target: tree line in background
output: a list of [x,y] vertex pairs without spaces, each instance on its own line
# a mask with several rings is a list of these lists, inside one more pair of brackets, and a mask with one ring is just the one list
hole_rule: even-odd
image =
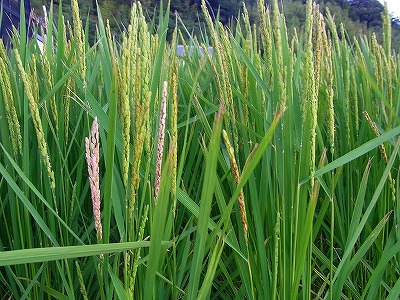
[[[337,24],[343,23],[349,36],[358,36],[362,34],[368,35],[372,32],[376,32],[378,41],[382,41],[382,23],[381,14],[384,8],[382,4],[377,0],[316,0],[322,12],[329,10],[334,17]],[[170,6],[171,13],[170,24],[177,24],[184,34],[187,33],[199,36],[204,25],[204,21],[200,9],[201,0],[172,0]],[[118,36],[129,22],[130,10],[132,0],[99,0],[98,2],[103,19],[108,19],[113,33]],[[209,7],[219,21],[224,24],[234,23],[238,15],[242,11],[243,1],[237,0],[208,0]],[[282,0],[282,4],[289,30],[293,32],[293,27],[302,30],[305,23],[305,0]],[[85,21],[89,17],[90,33],[93,38],[95,33],[94,22],[98,18],[96,0],[79,1],[82,17]],[[143,0],[141,2],[149,21],[157,21],[158,12],[160,5],[160,0]],[[392,18],[392,45],[397,52],[400,48],[400,22],[399,18]],[[257,0],[245,1],[250,19],[253,23],[258,23]],[[32,6],[38,16],[42,15],[42,6],[50,7],[51,0],[32,0]],[[62,0],[63,13],[67,19],[71,19],[71,13],[70,0]],[[61,1],[53,1],[55,14]],[[165,8],[168,1],[162,0]]]

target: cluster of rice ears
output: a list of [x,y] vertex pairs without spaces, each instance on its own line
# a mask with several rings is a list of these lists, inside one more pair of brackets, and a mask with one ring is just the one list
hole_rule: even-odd
[[[73,22],[65,22],[60,8],[58,21],[53,19],[52,8],[42,32],[45,42],[42,54],[36,40],[29,40],[23,27],[12,36],[12,49],[5,49],[0,41],[0,274],[0,299],[370,299],[397,299],[400,292],[400,198],[399,194],[400,76],[399,55],[391,50],[390,18],[386,7],[384,16],[384,44],[379,45],[375,36],[355,38],[347,36],[345,28],[336,25],[331,14],[323,16],[311,1],[307,2],[307,22],[294,36],[288,37],[284,16],[276,0],[271,7],[258,0],[259,24],[251,25],[245,5],[234,27],[227,28],[211,17],[204,0],[202,6],[205,22],[202,36],[197,38],[168,24],[170,7],[160,7],[157,27],[146,22],[140,3],[132,4],[131,24],[123,30],[121,40],[116,40],[99,14],[94,45],[88,43],[88,24],[80,23],[78,1],[72,0]],[[184,44],[187,56],[176,56],[177,44]],[[167,31],[173,31],[171,42],[167,42]]]

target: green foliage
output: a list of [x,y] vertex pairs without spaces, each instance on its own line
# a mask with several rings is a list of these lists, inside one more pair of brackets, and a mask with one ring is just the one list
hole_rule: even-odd
[[[382,42],[382,26],[381,15],[383,11],[383,5],[377,0],[353,0],[349,2],[345,0],[317,0],[321,11],[325,14],[328,7],[337,24],[343,23],[345,27],[349,37],[367,35],[371,36],[372,32],[376,32],[378,41]],[[183,31],[200,38],[204,25],[204,20],[200,10],[201,0],[179,0],[170,2],[171,13],[169,23],[176,24]],[[129,22],[129,13],[132,1],[114,0],[98,0],[102,17],[109,20],[112,32],[119,38],[121,33]],[[235,23],[237,18],[242,11],[242,1],[234,0],[226,0],[222,1],[208,1],[207,4],[212,14],[224,25]],[[290,36],[295,28],[300,29],[304,27],[305,17],[305,0],[285,0],[280,2],[285,16]],[[95,34],[95,25],[97,17],[96,1],[87,0],[80,3],[81,18],[85,21],[89,15],[89,40],[93,42]],[[158,20],[159,0],[141,0],[147,20],[157,25]],[[251,23],[258,23],[257,0],[245,1]],[[400,49],[400,23],[393,20],[393,31],[392,36],[394,49]],[[31,2],[36,14],[42,16],[42,5],[50,6],[51,0],[43,1],[33,0]],[[70,0],[63,0],[63,12],[67,19],[71,19]],[[54,1],[54,6],[57,13],[59,1]],[[272,5],[272,0],[266,0],[267,5]],[[168,39],[172,38],[172,32],[168,32]],[[168,1],[163,0],[164,6],[168,5]]]
[[[400,55],[392,55],[388,39],[382,47],[374,35],[353,39],[343,26],[337,26],[332,17],[326,17],[309,1],[303,16],[300,3],[283,2],[283,10],[294,17],[291,25],[279,9],[277,0],[267,12],[265,2],[250,3],[249,15],[257,14],[257,26],[253,27],[246,11],[227,27],[215,21],[203,0],[201,20],[205,23],[198,38],[185,39],[170,20],[170,13],[181,8],[166,5],[150,26],[145,20],[150,15],[138,4],[133,5],[124,27],[117,19],[109,25],[122,28],[118,40],[102,18],[123,2],[107,0],[100,3],[94,25],[96,34],[90,43],[76,7],[69,13],[74,16],[71,31],[62,17],[64,6],[58,7],[57,19],[50,11],[43,54],[34,40],[27,41],[24,28],[13,37],[13,50],[8,55],[0,42],[0,198],[0,293],[4,298],[55,299],[181,299],[396,299],[400,289],[399,181],[400,137]],[[98,120],[100,163],[96,174],[88,172],[86,142],[94,117]],[[99,182],[102,235],[96,233],[91,182]],[[163,151],[157,152],[160,141],[157,134],[164,125],[166,131]],[[178,43],[183,43],[189,56],[175,56]],[[300,26],[290,37],[287,26]],[[390,32],[390,22],[384,22],[386,38]],[[213,46],[213,53],[201,52],[209,46]],[[196,7],[187,0],[184,9]],[[166,117],[160,110],[166,102]],[[161,93],[167,81],[167,94]],[[161,162],[161,175],[156,169]],[[166,41],[170,30],[171,42]]]
[[382,11],[383,13],[383,6],[380,2],[372,0],[350,0],[350,15],[352,19],[362,22],[366,22],[369,27],[378,27],[382,25],[381,16]]

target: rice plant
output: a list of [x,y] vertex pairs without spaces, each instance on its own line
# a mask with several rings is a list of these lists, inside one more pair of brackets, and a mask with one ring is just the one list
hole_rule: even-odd
[[[73,24],[64,21],[61,7],[56,21],[51,8],[48,16],[44,49],[42,54],[35,40],[28,40],[24,27],[14,32],[12,52],[0,44],[0,225],[0,299],[360,299],[397,299],[400,292],[399,266],[400,252],[399,164],[400,130],[400,72],[399,55],[391,50],[389,14],[384,15],[384,43],[380,46],[375,36],[350,37],[328,12],[325,17],[311,0],[307,1],[307,22],[290,37],[277,0],[270,7],[262,0],[258,0],[259,24],[251,25],[245,5],[234,27],[225,27],[211,16],[204,0],[201,5],[206,22],[202,37],[195,37],[168,24],[170,9],[161,4],[157,27],[146,22],[140,2],[132,3],[130,24],[118,39],[113,36],[107,21],[99,17],[94,45],[88,43],[88,26],[79,19],[78,1],[72,0]],[[176,56],[177,44],[184,44],[186,56]],[[173,31],[171,42],[166,39],[168,31]]]

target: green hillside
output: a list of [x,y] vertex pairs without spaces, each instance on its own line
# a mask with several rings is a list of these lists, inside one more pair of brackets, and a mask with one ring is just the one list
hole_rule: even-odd
[[[384,7],[378,0],[319,0],[315,1],[320,5],[320,10],[325,14],[328,8],[337,24],[343,23],[349,37],[364,35],[370,36],[372,32],[376,32],[378,41],[382,43],[382,24],[381,15]],[[171,10],[170,23],[178,22],[178,27],[184,32],[197,35],[201,34],[201,28],[204,28],[204,21],[200,9],[201,0],[179,0],[171,2]],[[104,0],[99,2],[101,12],[104,19],[109,19],[112,30],[117,36],[129,21],[130,6],[132,1],[112,0]],[[221,1],[209,0],[208,4],[215,16],[224,25],[235,22],[241,10],[243,1],[235,0],[225,0]],[[305,0],[283,0],[282,4],[289,30],[293,32],[294,27],[301,31],[305,23]],[[86,20],[89,15],[91,24],[96,24],[97,18],[96,1],[79,1],[82,18]],[[159,0],[143,0],[142,4],[149,21],[153,20],[157,21]],[[400,19],[392,19],[392,45],[397,52],[400,48]],[[258,23],[257,6],[257,0],[245,1],[251,23]],[[35,9],[36,14],[42,15],[42,5],[50,6],[51,1],[33,0],[32,5]],[[65,16],[71,18],[70,0],[64,0],[62,3]],[[90,27],[92,37],[95,29],[94,25]],[[61,1],[54,1],[55,9]],[[164,0],[164,6],[168,2]],[[271,3],[271,0],[265,1]]]

